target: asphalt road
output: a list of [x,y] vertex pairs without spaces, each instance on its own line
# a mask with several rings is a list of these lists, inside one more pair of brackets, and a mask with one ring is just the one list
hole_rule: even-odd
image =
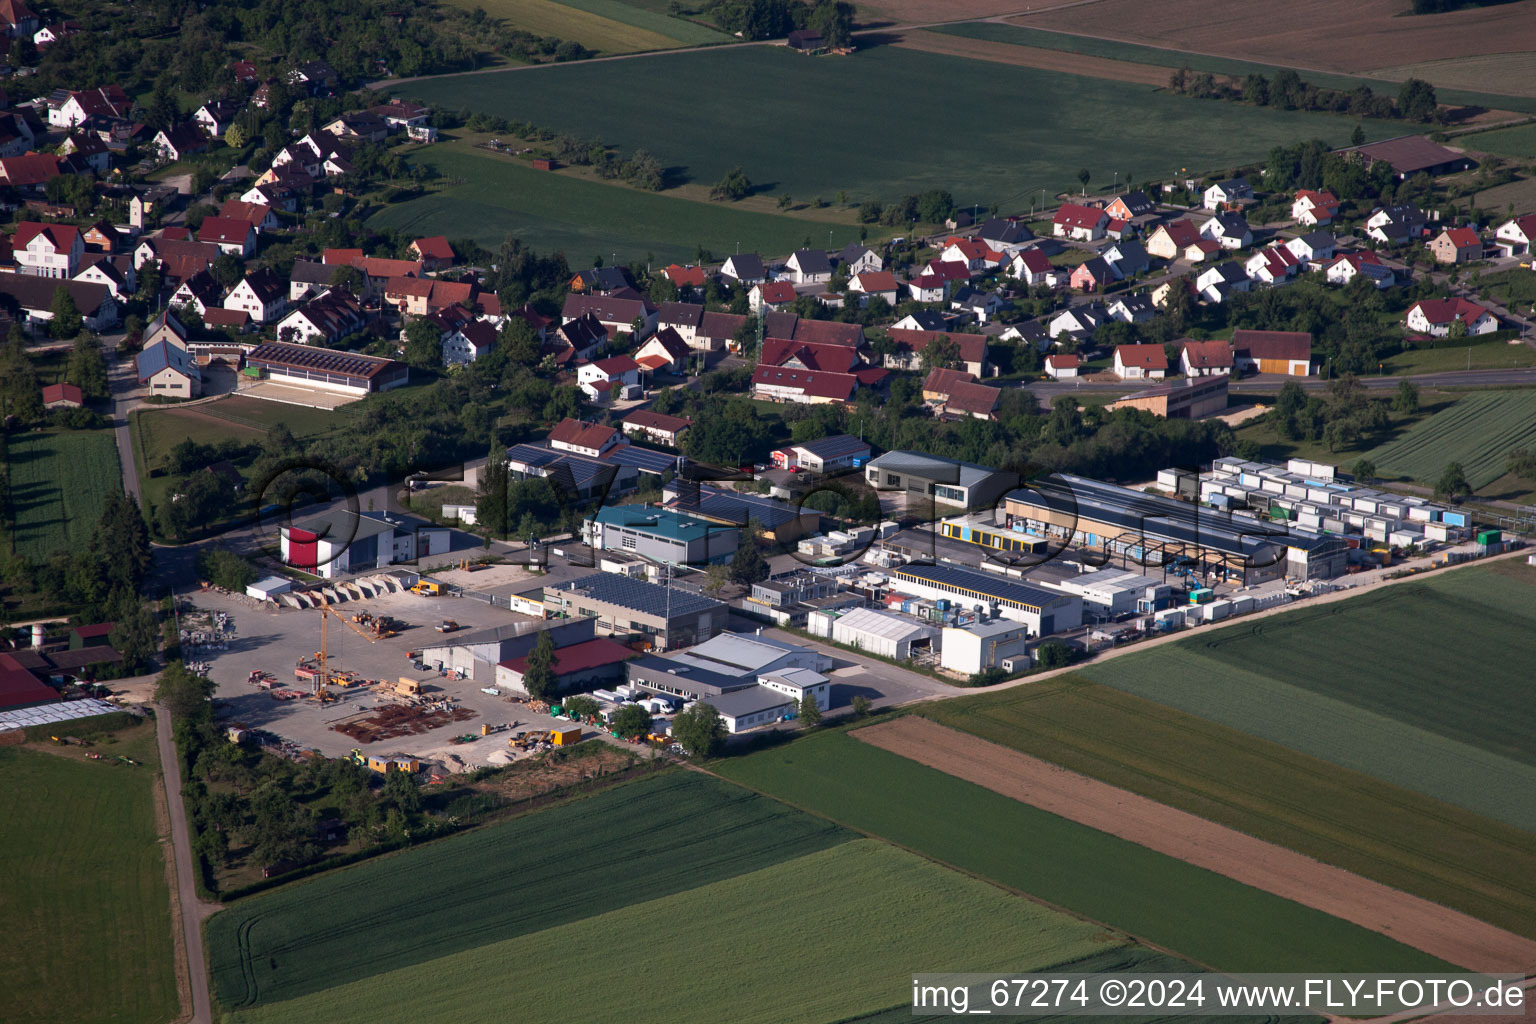
[[177,879],[179,914],[184,935],[189,980],[193,1004],[192,1024],[212,1024],[211,1003],[201,925],[206,913],[196,889],[194,864],[182,790],[181,770],[173,739],[171,716],[167,708],[157,705],[156,731],[170,820]]

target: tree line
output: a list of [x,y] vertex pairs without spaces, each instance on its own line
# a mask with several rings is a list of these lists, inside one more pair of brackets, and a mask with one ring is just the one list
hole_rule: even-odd
[[1289,110],[1306,110],[1384,119],[1394,118],[1418,122],[1438,120],[1438,102],[1433,84],[1413,77],[1402,83],[1396,98],[1376,94],[1370,86],[1363,83],[1350,91],[1316,86],[1303,80],[1298,73],[1290,69],[1281,70],[1271,79],[1255,72],[1241,77],[1216,75],[1206,71],[1194,71],[1186,66],[1171,72],[1168,88],[1170,92],[1200,99],[1219,99]]

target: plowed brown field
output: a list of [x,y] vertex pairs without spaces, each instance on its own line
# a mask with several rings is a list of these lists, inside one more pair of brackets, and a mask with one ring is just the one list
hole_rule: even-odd
[[914,716],[852,731],[853,736],[878,747],[1068,819],[1127,840],[1380,933],[1445,960],[1474,970],[1530,972],[1536,965],[1536,942],[1403,892],[1019,752]]
[[1167,86],[1170,71],[1164,67],[1090,56],[1063,51],[955,36],[920,30],[904,30],[897,35],[893,45],[933,53],[1047,70],[1158,87]]

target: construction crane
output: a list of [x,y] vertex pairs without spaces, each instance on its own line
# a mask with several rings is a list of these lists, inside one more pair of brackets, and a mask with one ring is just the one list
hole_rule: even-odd
[[321,624],[320,631],[320,649],[316,654],[318,671],[314,677],[312,698],[324,704],[332,699],[327,687],[329,677],[328,658],[328,613],[334,614],[327,603],[322,603],[319,607]]

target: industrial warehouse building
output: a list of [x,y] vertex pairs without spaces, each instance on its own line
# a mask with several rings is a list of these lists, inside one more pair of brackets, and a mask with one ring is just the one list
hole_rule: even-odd
[[1123,615],[1153,612],[1167,607],[1172,599],[1172,589],[1166,582],[1131,571],[1115,568],[1105,568],[1047,584],[1081,597],[1085,603],[1085,611],[1107,618],[1117,618]]
[[972,675],[994,667],[1011,673],[1028,669],[1030,662],[1028,648],[1029,626],[1020,622],[1000,618],[944,627],[941,639],[940,663],[943,668]]
[[729,607],[721,602],[683,589],[652,583],[613,573],[597,573],[544,587],[544,603],[555,614],[567,617],[587,616],[596,620],[596,632],[601,635],[642,634],[650,639],[655,649],[663,650],[692,645],[716,636],[726,625]]
[[452,531],[417,520],[394,517],[382,512],[360,512],[347,507],[321,514],[298,524],[280,527],[280,554],[285,564],[324,578],[333,578],[347,573],[368,571],[419,558],[448,553]]
[[759,635],[724,633],[687,652],[672,657],[644,656],[627,663],[629,682],[653,691],[711,704],[721,716],[729,732],[736,733],[797,713],[800,701],[809,695],[823,711],[830,707],[830,682],[824,673],[831,669],[832,659],[817,651]]
[[865,464],[865,478],[877,491],[901,491],[909,498],[927,499],[937,504],[954,506],[970,510],[992,506],[1010,489],[1019,486],[1018,474],[965,462],[904,450],[895,450],[884,454]]
[[809,631],[816,635],[827,636],[837,643],[867,651],[880,656],[897,660],[908,660],[916,653],[933,650],[940,635],[940,628],[908,618],[868,608],[856,608],[843,612],[814,612],[809,617]]
[[[555,675],[555,692],[586,691],[625,680],[624,663],[637,656],[637,652],[609,638],[596,637],[556,648],[551,669]],[[524,653],[497,663],[495,677],[497,688],[525,694],[524,676],[528,667],[528,655]],[[593,626],[592,619],[574,621]]]
[[520,621],[469,633],[454,634],[452,639],[430,644],[419,651],[418,658],[436,670],[463,675],[483,685],[489,685],[498,681],[500,663],[525,656],[531,652],[541,633],[548,632],[558,650],[593,640],[595,622],[587,617],[570,620],[555,619]]
[[667,507],[727,526],[745,527],[754,520],[761,525],[763,538],[771,542],[790,541],[819,531],[821,518],[820,512],[764,495],[742,493],[706,483],[676,478],[665,486],[663,494]]
[[595,550],[627,552],[659,563],[681,566],[703,566],[728,561],[741,545],[741,529],[672,509],[648,505],[606,505],[584,523],[585,541]]
[[1022,525],[1026,532],[1101,551],[1113,560],[1177,571],[1214,572],[1229,580],[1250,584],[1288,576],[1303,579],[1331,578],[1343,574],[1348,566],[1345,545],[1339,537],[1246,517],[1238,517],[1195,504],[1069,474],[1056,474],[1031,487],[1009,493],[1003,507],[1010,526]]
[[1043,588],[991,573],[945,564],[913,564],[894,569],[892,587],[898,591],[938,601],[948,600],[963,610],[981,609],[977,617],[1001,617],[1026,625],[1031,635],[1038,637],[1078,627],[1082,622],[1082,600],[1077,596]]
[[1127,408],[1141,409],[1161,418],[1182,419],[1197,419],[1225,411],[1228,404],[1228,375],[1221,374],[1197,378],[1187,383],[1173,381],[1127,395],[1107,406],[1112,411]]
[[410,371],[405,363],[350,352],[282,342],[266,342],[251,350],[246,357],[247,370],[283,383],[360,396],[405,385]]

